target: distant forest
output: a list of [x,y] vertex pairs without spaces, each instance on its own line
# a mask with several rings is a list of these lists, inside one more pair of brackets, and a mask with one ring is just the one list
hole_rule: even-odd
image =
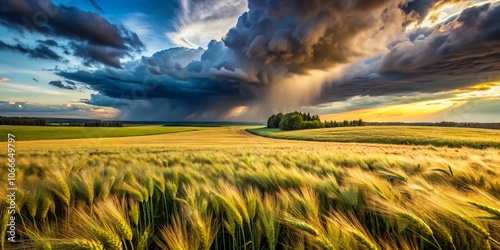
[[349,121],[345,120],[340,122],[334,121],[321,121],[319,115],[312,115],[309,113],[303,113],[295,111],[290,113],[284,114],[280,113],[270,116],[267,123],[267,128],[279,128],[282,130],[288,130],[311,129],[320,128],[341,127],[360,126],[364,126],[365,124],[362,119]]
[[123,127],[123,123],[121,122],[102,121],[82,122],[49,122],[45,119],[41,118],[25,117],[6,117],[0,116],[0,125],[13,125],[36,126],[69,126],[92,127]]
[[46,126],[47,122],[45,119],[36,118],[28,117],[4,117],[0,116],[0,125],[19,125],[38,126]]

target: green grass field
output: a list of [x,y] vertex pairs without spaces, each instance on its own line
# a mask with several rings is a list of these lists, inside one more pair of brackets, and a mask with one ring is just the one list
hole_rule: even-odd
[[416,126],[365,126],[363,127],[329,128],[289,131],[282,131],[278,129],[259,128],[247,129],[250,133],[266,137],[285,139],[335,142],[379,143],[388,144],[423,145],[427,145],[457,147],[486,148],[491,147],[496,148],[500,148],[500,130],[481,129],[471,128],[463,128]]
[[0,126],[0,141],[6,142],[8,133],[15,135],[17,141],[45,140],[64,139],[96,138],[136,136],[151,135],[171,133],[190,131],[202,129],[206,129],[206,128],[199,127],[165,126],[154,125],[156,126],[136,126],[114,127],[61,127],[39,126]]

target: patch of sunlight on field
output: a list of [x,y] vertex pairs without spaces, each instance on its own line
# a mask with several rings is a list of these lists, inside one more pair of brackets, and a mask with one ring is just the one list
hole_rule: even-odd
[[255,134],[267,137],[287,139],[319,141],[344,142],[379,143],[392,144],[427,145],[458,147],[486,148],[489,147],[500,148],[500,130],[469,128],[437,127],[421,126],[364,126],[362,127],[329,128],[289,131],[282,131],[278,129],[269,129],[265,128],[249,129],[249,131]]

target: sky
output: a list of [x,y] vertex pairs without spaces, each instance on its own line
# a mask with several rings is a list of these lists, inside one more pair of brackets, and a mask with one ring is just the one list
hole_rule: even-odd
[[0,0],[0,116],[58,117],[148,121],[265,121],[272,113],[296,111],[311,112],[328,120],[361,119],[368,121],[408,121],[500,122],[500,0],[171,0],[115,1],[91,0]]

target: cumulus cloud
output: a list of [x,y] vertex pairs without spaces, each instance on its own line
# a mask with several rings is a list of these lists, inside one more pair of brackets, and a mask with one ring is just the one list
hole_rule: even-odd
[[[73,41],[73,44],[78,43],[79,46],[74,45],[77,50],[75,54],[86,59],[86,62],[92,62],[96,61],[101,62],[109,66],[119,67],[119,60],[125,55],[127,51],[140,51],[144,49],[144,45],[137,35],[122,26],[115,25],[96,13],[86,12],[78,8],[64,5],[56,5],[50,0],[2,0],[0,3],[0,24],[22,33],[26,31],[42,34],[53,37],[62,37]],[[50,53],[48,46],[58,46],[54,40],[50,39],[44,41],[40,41],[41,44],[36,48],[41,53],[50,59],[56,59],[55,55]],[[16,47],[11,47],[10,50],[16,50],[21,53],[30,54]],[[105,51],[106,56],[100,58],[94,54]],[[2,47],[6,48],[5,43]]]
[[77,8],[63,5],[56,6],[49,0],[1,0],[0,17],[4,25],[8,25],[13,28],[20,28],[27,29],[33,32],[39,32],[47,35],[64,37],[88,42],[92,44],[112,47],[120,49],[125,49],[131,45],[136,46],[141,45],[130,42],[135,40],[135,37],[119,27],[110,23],[100,15],[82,10]]
[[256,60],[264,64],[272,64],[285,65],[290,71],[301,72],[308,69],[325,69],[340,64],[349,62],[354,58],[362,56],[371,56],[385,51],[385,46],[390,42],[404,35],[402,25],[406,18],[399,7],[403,1],[396,0],[392,1],[376,0],[344,1],[312,0],[307,2],[298,0],[288,1],[265,1],[249,0],[249,10],[239,18],[237,26],[229,31],[224,39],[226,46],[239,53],[238,57],[247,60]]
[[472,7],[463,11],[454,22],[444,24],[437,28],[427,37],[413,41],[414,42],[407,41],[397,44],[388,55],[384,57],[381,63],[380,70],[382,73],[420,71],[425,70],[423,66],[426,66],[434,71],[447,71],[446,73],[470,74],[483,72],[489,68],[495,67],[493,58],[498,58],[500,51],[499,37],[500,29],[493,24],[500,22],[500,6],[493,7],[488,4],[482,6]]
[[426,17],[432,9],[438,9],[442,7],[447,4],[452,4],[462,2],[468,2],[465,0],[415,0],[407,3],[403,8],[404,12],[410,15],[414,14],[417,15],[420,20]]
[[33,114],[42,117],[63,117],[70,118],[68,117],[81,118],[113,118],[118,112],[112,108],[104,108],[82,103],[68,103],[60,105],[47,105],[28,102],[14,102],[0,101],[0,113],[11,116],[27,116]]
[[175,45],[180,46],[194,48],[206,46],[212,39],[219,40],[226,34],[229,29],[235,25],[237,19],[247,8],[247,0],[181,0],[177,18],[175,21],[176,27],[174,31],[167,33],[167,36]]
[[45,40],[37,40],[37,42],[38,42],[45,45],[53,47],[57,47],[58,45],[58,44],[55,40],[51,39],[47,39]]
[[76,84],[77,83],[68,79],[65,79],[65,81],[67,84],[75,86]]
[[96,9],[102,12],[103,12],[103,10],[98,4],[95,0],[88,0],[89,3]]
[[256,90],[240,82],[221,79],[211,79],[193,77],[185,78],[180,78],[167,75],[156,75],[148,73],[144,65],[139,65],[133,72],[115,71],[108,71],[102,70],[91,72],[82,71],[70,72],[57,72],[62,77],[88,84],[92,89],[110,97],[128,99],[145,99],[154,98],[177,99],[184,99],[188,102],[193,98],[195,99],[231,97],[237,99],[245,99],[252,98]]
[[76,89],[76,85],[75,87],[74,84],[65,85],[62,81],[56,80],[58,81],[51,81],[47,84],[63,89],[71,90],[75,90]]
[[34,48],[30,48],[27,46],[19,43],[14,45],[8,44],[2,41],[0,41],[0,51],[5,50],[20,53],[25,54],[32,58],[38,59],[42,59],[56,61],[66,62],[67,60],[62,57],[55,52],[47,46],[43,44],[40,44]]
[[117,68],[122,68],[120,58],[122,58],[126,55],[126,51],[110,47],[97,46],[92,44],[76,43],[72,42],[70,46],[72,47],[73,51],[73,55],[82,58],[84,61],[84,65],[88,66],[97,65],[101,63],[105,65]]

